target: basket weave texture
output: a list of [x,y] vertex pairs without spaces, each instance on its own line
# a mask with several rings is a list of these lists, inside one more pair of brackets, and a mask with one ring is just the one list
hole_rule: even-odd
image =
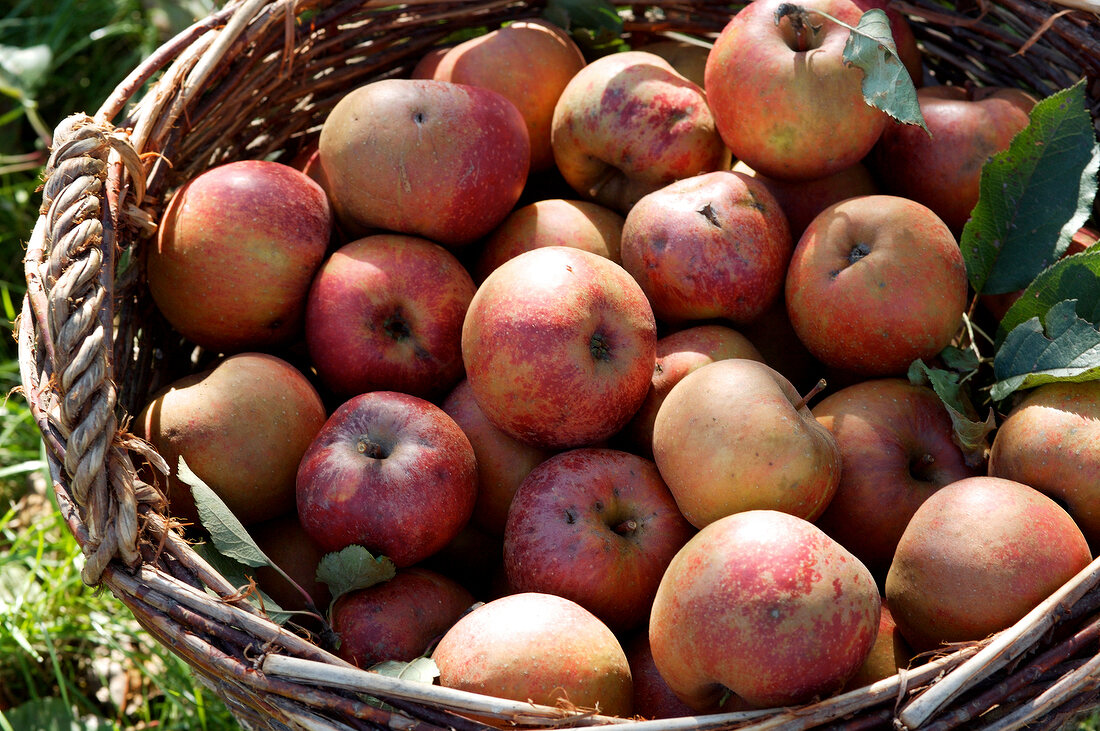
[[[230,3],[164,45],[124,81],[94,115],[74,114],[57,128],[40,210],[24,262],[28,290],[18,328],[23,386],[47,448],[58,501],[87,558],[83,579],[117,594],[149,632],[179,655],[227,702],[244,727],[260,729],[488,729],[454,712],[467,709],[533,726],[609,723],[599,715],[496,701],[363,674],[303,637],[270,621],[192,550],[165,515],[163,496],[139,476],[137,465],[166,466],[157,454],[126,431],[127,420],[157,388],[202,365],[191,358],[192,347],[166,326],[151,303],[143,277],[142,254],[171,193],[189,178],[214,165],[240,159],[289,159],[314,139],[327,113],[346,91],[374,79],[406,75],[425,52],[460,28],[490,27],[542,13],[544,2],[485,0],[461,2],[332,2],[243,0]],[[1070,713],[1100,705],[1100,559],[1017,625],[981,643],[970,644],[886,681],[805,707],[641,723],[646,729],[747,728],[768,729],[907,727],[913,729],[1055,727]],[[937,3],[927,0],[897,0],[922,45],[928,72],[939,82],[1018,85],[1044,96],[1086,76],[1092,118],[1100,120],[1100,21],[1095,8],[1052,5],[1037,0]],[[731,3],[657,1],[622,9],[626,37],[639,43],[670,31],[713,38],[739,6]]]

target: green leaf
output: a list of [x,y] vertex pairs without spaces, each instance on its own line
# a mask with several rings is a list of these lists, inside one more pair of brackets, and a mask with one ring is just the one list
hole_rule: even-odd
[[22,100],[32,99],[48,77],[53,57],[49,46],[41,44],[23,48],[14,46],[0,44],[0,93]]
[[542,15],[544,19],[568,32],[588,60],[611,53],[630,48],[622,38],[623,22],[614,5],[606,0],[548,0]]
[[200,521],[220,553],[250,567],[273,566],[271,561],[258,546],[240,521],[213,490],[197,475],[189,468],[181,454],[177,470],[179,479],[191,488]]
[[366,548],[353,544],[337,552],[329,553],[322,557],[317,570],[316,578],[329,586],[333,601],[343,594],[387,581],[395,576],[396,570],[395,565],[388,557],[382,556],[375,558]]
[[912,363],[907,374],[909,381],[915,385],[929,385],[939,397],[950,415],[953,427],[953,439],[962,451],[968,464],[975,466],[983,462],[989,448],[989,437],[996,425],[994,413],[991,408],[984,420],[979,419],[964,384],[977,368],[977,360],[961,355],[965,352],[951,347],[951,353],[940,354],[945,363],[965,364],[969,370],[962,372],[931,368],[919,359]]
[[994,383],[991,390],[992,399],[1002,400],[1015,391],[1053,382],[1080,382],[1100,379],[1100,332],[1094,324],[1077,316],[1075,300],[1066,300],[1049,309],[1045,318],[1045,328],[1038,317],[1031,318],[1011,331],[997,352],[994,361]]
[[1065,252],[1074,234],[1088,218],[1097,189],[1096,173],[1100,165],[1100,148],[1085,101],[1084,81],[1041,100],[1030,113],[1030,124],[1014,138],[1008,150],[998,153],[982,167],[979,200],[964,228],[960,242],[971,285],[978,294],[999,294],[1021,290]]
[[866,103],[888,114],[899,122],[921,126],[928,132],[920,107],[914,83],[898,54],[887,15],[882,9],[873,8],[863,13],[857,26],[853,27],[834,18],[829,18],[850,29],[850,33],[843,51],[844,61],[863,70],[862,91]]
[[[245,565],[223,554],[212,543],[198,543],[193,546],[194,550],[224,578],[235,587],[244,588],[254,583],[254,577]],[[271,620],[279,624],[283,624],[292,616],[290,612],[285,611],[267,594],[257,587],[247,598],[250,603],[264,611]]]
[[1089,248],[1083,252],[1060,260],[1052,266],[1040,273],[1005,314],[998,328],[996,342],[998,346],[1003,343],[1008,333],[1026,321],[1037,317],[1044,322],[1050,308],[1066,300],[1077,300],[1076,312],[1079,317],[1095,324],[1100,322],[1100,249]]
[[431,685],[440,675],[440,671],[436,663],[430,657],[419,657],[407,662],[389,660],[381,662],[370,667],[368,671],[387,676]]

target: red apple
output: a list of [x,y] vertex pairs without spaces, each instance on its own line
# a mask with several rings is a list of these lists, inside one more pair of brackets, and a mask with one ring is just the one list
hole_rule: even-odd
[[325,408],[315,388],[299,370],[282,359],[267,354],[241,353],[220,361],[212,369],[184,377],[155,395],[139,414],[132,428],[135,434],[151,442],[171,468],[165,488],[173,517],[184,522],[196,522],[198,517],[190,488],[178,479],[177,466],[182,456],[190,469],[210,487],[245,526],[287,514],[295,508],[295,476],[300,460],[326,420]]
[[468,380],[462,380],[440,404],[444,411],[455,420],[469,439],[473,448],[477,464],[478,480],[478,495],[471,519],[472,523],[493,536],[502,536],[514,494],[531,470],[552,455],[552,451],[521,442],[502,431],[488,420],[478,405]]
[[474,603],[474,597],[458,583],[434,571],[418,567],[399,569],[390,580],[342,595],[334,602],[331,612],[331,627],[340,639],[337,655],[363,669],[387,660],[408,662],[430,651],[433,642],[447,632]]
[[454,255],[439,245],[419,237],[381,233],[346,244],[331,255],[319,271],[311,287],[306,312],[306,340],[311,358],[323,383],[335,394],[345,397],[374,390],[395,390],[426,398],[442,396],[462,378],[461,327],[475,287],[469,273]]
[[806,348],[791,325],[784,297],[780,297],[774,305],[752,322],[738,327],[738,331],[747,337],[762,355],[764,362],[780,372],[801,394],[811,390],[827,370]]
[[480,408],[493,424],[516,439],[545,448],[556,449],[595,444],[620,430],[637,410],[648,390],[655,361],[656,326],[650,306],[639,286],[622,267],[601,256],[569,247],[546,247],[523,253],[500,266],[482,283],[471,302],[462,330],[462,351],[468,379]]
[[988,470],[990,475],[1022,482],[1050,496],[1066,508],[1095,550],[1100,548],[1100,380],[1080,383],[1048,383],[1026,392],[1011,410],[997,431],[992,446]]
[[705,527],[674,557],[663,578],[654,601],[649,630],[650,645],[657,670],[680,699],[700,712],[712,711],[726,689],[752,705],[766,707],[799,704],[837,691],[853,676],[870,652],[879,626],[880,596],[867,567],[813,524],[789,514],[767,510],[755,510],[728,516]]
[[[660,674],[655,665],[649,643],[648,628],[643,628],[624,642],[624,649],[631,668],[633,691],[633,713],[644,719],[662,719],[683,717],[695,715],[695,711],[677,697]],[[722,710],[730,710],[727,706]]]
[[509,259],[530,250],[547,246],[569,246],[592,252],[621,264],[620,247],[624,217],[617,212],[592,202],[553,198],[540,200],[516,209],[487,237],[473,269],[477,281],[483,281],[491,271]]
[[285,164],[262,161],[241,161],[213,167],[193,179],[173,196],[159,226],[156,246],[149,247],[146,270],[152,299],[173,328],[197,344],[214,351],[237,352],[285,344],[300,334],[309,284],[325,256],[332,228],[332,213],[324,190],[307,175]]
[[871,652],[854,676],[846,684],[844,691],[854,690],[897,675],[899,671],[908,668],[914,653],[898,630],[887,603],[883,600],[881,610],[879,628]]
[[560,96],[553,117],[551,139],[556,165],[567,182],[582,196],[625,214],[641,196],[680,179],[724,168],[729,157],[715,126],[702,89],[676,72],[668,62],[656,55],[639,50],[607,55],[593,61],[573,77]]
[[389,557],[399,567],[410,566],[440,550],[454,538],[469,519],[476,499],[477,472],[473,450],[465,434],[441,408],[425,400],[398,392],[376,391],[354,397],[335,409],[302,457],[297,474],[297,501],[299,516],[306,531],[327,551],[337,551],[350,545],[360,545]]
[[670,323],[718,318],[738,323],[750,322],[771,306],[782,293],[784,278],[793,247],[786,217],[775,199],[763,184],[737,172],[715,171],[675,182],[642,197],[626,216],[621,246],[623,267],[640,283],[658,319]]
[[786,303],[792,326],[809,351],[825,365],[867,376],[903,375],[915,359],[930,359],[947,346],[961,325],[968,295],[968,281],[961,250],[946,224],[926,206],[898,196],[875,195],[852,198],[829,207],[811,222],[794,250],[786,280]]
[[852,0],[805,0],[795,5],[782,0],[765,0],[749,3],[735,15],[719,35],[709,55],[705,75],[705,92],[723,140],[735,157],[766,176],[783,179],[808,180],[824,177],[859,162],[874,147],[889,117],[864,102],[862,90],[863,71],[845,60],[843,51],[850,32],[847,27],[823,17],[819,10],[855,27],[863,12]]
[[[318,567],[325,552],[302,527],[295,510],[291,512],[249,527],[249,533],[257,545],[271,561],[292,579],[297,588],[271,566],[260,566],[255,569],[255,577],[259,588],[274,600],[282,609],[290,611],[307,610],[306,598],[299,589],[305,591],[316,609],[323,612],[332,600],[329,586],[316,578]],[[301,617],[295,617],[293,621],[301,623]]]
[[900,377],[863,381],[830,394],[813,407],[812,412],[837,440],[843,462],[838,489],[826,510],[815,523],[864,562],[879,581],[885,578],[898,542],[914,512],[926,498],[945,485],[977,474],[953,439],[953,421],[939,397],[930,387],[913,385]]
[[658,411],[668,394],[687,374],[706,364],[730,358],[743,358],[764,361],[760,353],[746,337],[729,327],[717,324],[707,324],[691,327],[671,333],[659,339],[656,344],[656,362],[649,391],[643,403],[619,436],[629,449],[647,457],[652,457],[653,424]]
[[980,640],[1013,624],[1092,561],[1086,540],[1068,514],[1049,497],[1021,483],[996,477],[976,476],[947,485],[929,497],[916,511],[900,540],[885,583],[886,597],[899,630],[916,651],[923,652],[947,643]]
[[683,516],[652,461],[616,449],[573,449],[554,456],[534,468],[515,493],[504,534],[504,560],[509,583],[515,590],[551,593],[571,599],[592,612],[616,632],[629,631],[645,623],[657,586],[671,558],[695,532]]
[[503,698],[554,706],[567,702],[571,708],[598,710],[601,714],[627,716],[631,713],[632,684],[629,664],[621,645],[610,629],[589,612],[570,600],[550,594],[522,593],[504,597],[482,605],[462,618],[441,639],[431,656],[440,670],[439,685]]
[[480,238],[503,220],[521,195],[529,169],[530,146],[523,116],[507,98],[489,89],[433,80],[381,79],[352,90],[337,103],[324,121],[319,138],[320,160],[334,208],[348,231],[356,236],[378,229],[423,237],[449,247],[465,245]]
[[765,364],[749,359],[726,359],[705,365],[685,376],[669,393],[656,416],[653,431],[654,460],[685,517],[699,529],[725,516],[753,509],[775,509],[809,520],[817,519],[832,498],[840,478],[841,458],[835,439],[814,417],[804,401],[785,378]]

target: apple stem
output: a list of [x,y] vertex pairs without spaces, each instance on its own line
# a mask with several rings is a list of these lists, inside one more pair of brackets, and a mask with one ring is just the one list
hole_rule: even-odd
[[774,13],[774,22],[777,27],[786,19],[793,37],[792,50],[802,53],[815,48],[817,44],[814,37],[820,26],[815,26],[810,22],[808,10],[798,5],[784,2],[777,7]]
[[797,411],[806,406],[809,401],[826,387],[826,380],[821,377],[816,383],[799,401],[793,404],[796,411]]
[[640,527],[637,521],[633,519],[628,519],[621,522],[613,528],[614,532],[620,535],[634,532]]

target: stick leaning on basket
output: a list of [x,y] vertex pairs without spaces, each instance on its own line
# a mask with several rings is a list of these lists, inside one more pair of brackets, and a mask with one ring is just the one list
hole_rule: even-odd
[[[807,706],[655,721],[633,721],[491,698],[365,673],[269,619],[191,548],[166,513],[163,497],[138,468],[144,461],[164,471],[164,460],[126,429],[148,396],[188,368],[191,347],[160,319],[145,286],[141,255],[174,188],[213,165],[238,159],[291,158],[315,133],[343,92],[374,79],[405,75],[423,54],[459,28],[490,27],[543,12],[539,2],[265,2],[253,0],[229,4],[169,41],[122,83],[94,116],[74,115],[57,127],[41,208],[25,259],[28,292],[18,326],[23,387],[45,441],[59,506],[85,553],[84,581],[111,589],[158,640],[186,659],[247,727],[271,729],[487,728],[463,712],[532,726],[628,723],[665,730],[730,727],[768,729],[905,727],[912,729],[1053,727],[1074,711],[1100,705],[1100,559],[1009,630],[866,687]],[[928,66],[945,79],[993,83],[1007,78],[1046,94],[1086,76],[1094,120],[1100,110],[1100,34],[1094,6],[1076,10],[1023,0],[1004,0],[967,13],[926,1],[900,3],[928,51]],[[703,37],[720,31],[733,11],[726,3],[653,2],[624,11],[624,32],[640,34],[674,31]]]

